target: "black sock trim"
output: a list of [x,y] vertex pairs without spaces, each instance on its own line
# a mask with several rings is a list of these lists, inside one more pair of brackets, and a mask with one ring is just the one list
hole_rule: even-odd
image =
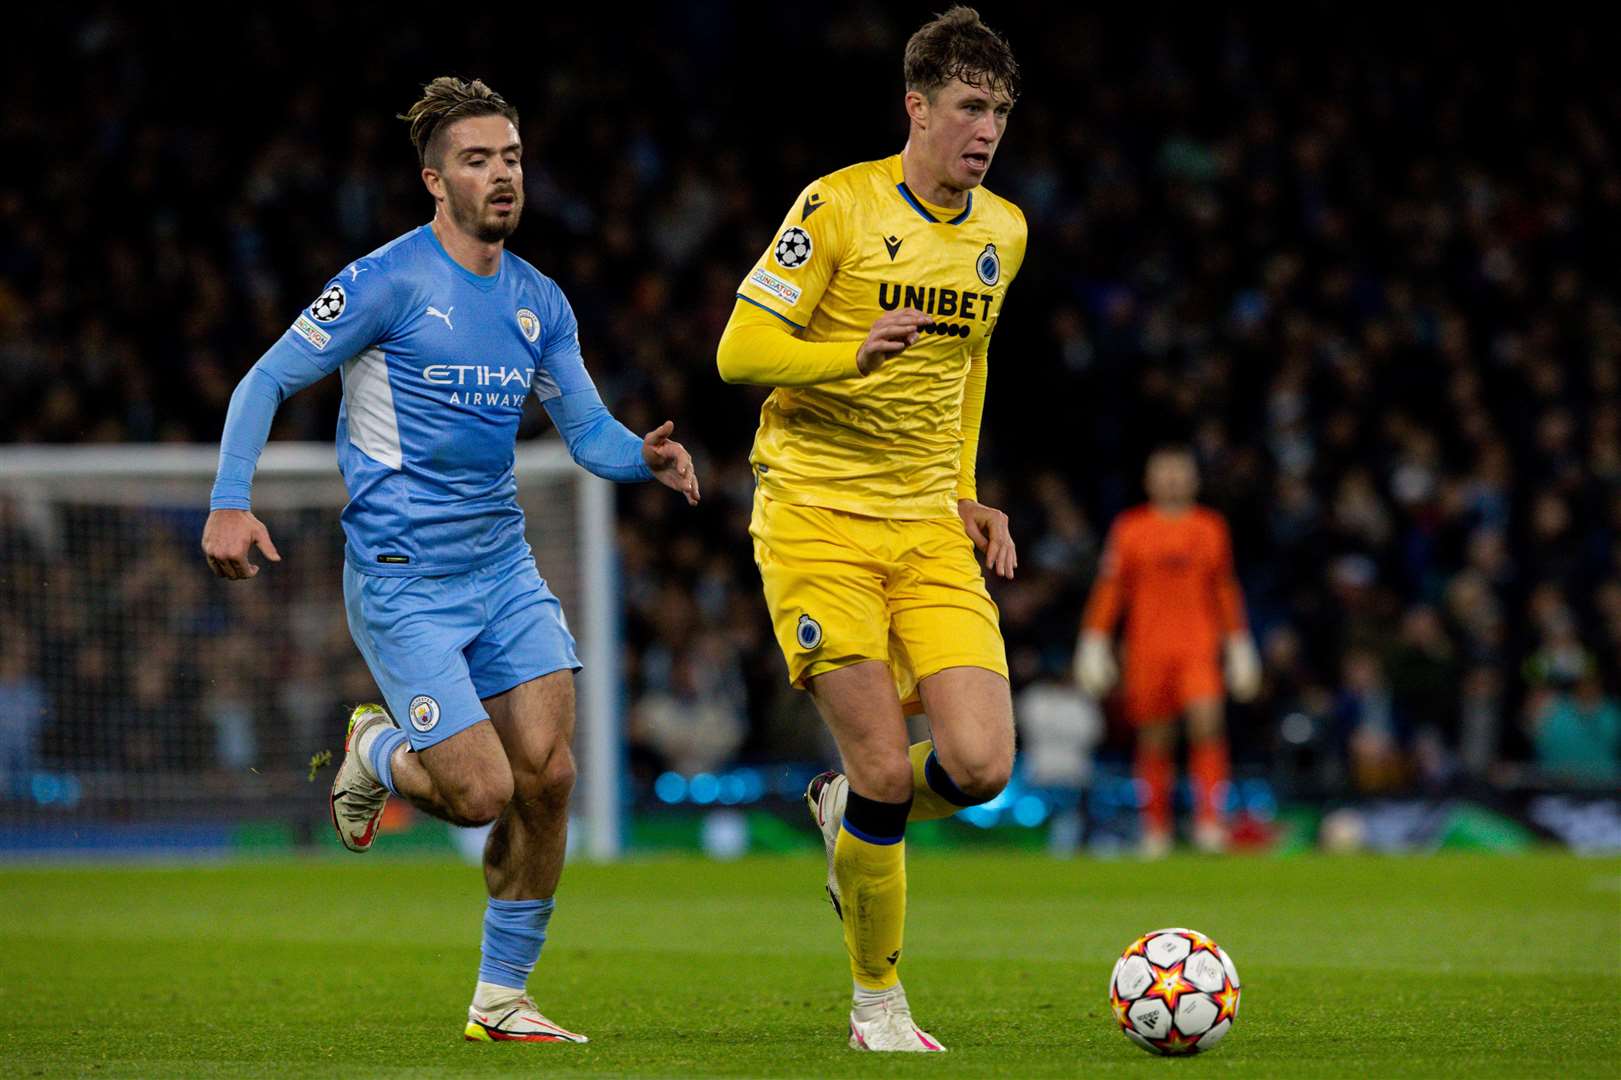
[[862,796],[852,789],[848,793],[843,824],[853,835],[872,843],[893,843],[903,838],[907,817],[913,801],[910,797],[899,803],[882,802]]
[[925,762],[925,780],[930,788],[948,802],[959,807],[966,807],[979,805],[990,800],[970,796],[959,788],[940,764],[935,753],[931,751]]

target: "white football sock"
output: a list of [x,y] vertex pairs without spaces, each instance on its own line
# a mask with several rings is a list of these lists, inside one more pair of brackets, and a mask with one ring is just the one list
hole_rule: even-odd
[[376,738],[392,728],[388,724],[374,724],[364,732],[354,745],[353,752],[358,756],[361,770],[367,778],[374,782],[381,783],[372,764],[371,757],[371,748]]
[[869,990],[855,984],[852,1001],[856,1007],[870,1007],[878,1004],[895,995],[901,991],[901,985],[898,981],[894,986],[881,990]]
[[525,990],[483,981],[477,981],[472,1007],[486,1012],[514,1002],[525,994]]

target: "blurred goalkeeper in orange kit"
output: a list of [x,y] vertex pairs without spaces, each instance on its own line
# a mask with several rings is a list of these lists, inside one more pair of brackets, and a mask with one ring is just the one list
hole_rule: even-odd
[[1222,851],[1228,842],[1225,806],[1231,772],[1223,712],[1224,688],[1239,702],[1252,700],[1260,689],[1260,660],[1247,627],[1242,596],[1235,577],[1228,526],[1220,513],[1195,504],[1199,473],[1191,450],[1169,445],[1150,454],[1144,479],[1149,502],[1122,512],[1113,523],[1098,575],[1085,611],[1075,665],[1077,684],[1099,700],[1111,690],[1120,674],[1111,648],[1116,625],[1125,614],[1122,693],[1125,714],[1136,731],[1135,773],[1143,793],[1141,851],[1151,858],[1169,853],[1173,842],[1172,804],[1176,722],[1186,715],[1189,740],[1188,766],[1194,795],[1194,843],[1203,851]]

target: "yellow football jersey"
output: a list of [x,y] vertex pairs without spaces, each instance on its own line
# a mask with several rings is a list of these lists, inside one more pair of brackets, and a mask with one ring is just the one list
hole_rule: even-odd
[[761,491],[772,499],[885,518],[916,519],[955,516],[957,482],[963,443],[962,412],[965,381],[972,357],[987,350],[1007,289],[1024,259],[1027,236],[1025,218],[1016,206],[982,188],[971,191],[966,208],[956,212],[925,204],[905,185],[898,155],[841,170],[809,184],[791,209],[775,239],[739,287],[738,296],[784,320],[805,341],[849,341],[853,353],[879,316],[902,307],[918,308],[936,320],[918,341],[873,373],[805,387],[776,387],[765,403],[751,458]]

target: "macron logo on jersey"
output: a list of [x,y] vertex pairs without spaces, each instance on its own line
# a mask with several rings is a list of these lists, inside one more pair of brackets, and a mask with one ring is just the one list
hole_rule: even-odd
[[424,367],[422,377],[430,384],[456,387],[448,397],[448,404],[490,407],[521,407],[528,396],[535,368],[511,368],[471,364],[437,364]]

